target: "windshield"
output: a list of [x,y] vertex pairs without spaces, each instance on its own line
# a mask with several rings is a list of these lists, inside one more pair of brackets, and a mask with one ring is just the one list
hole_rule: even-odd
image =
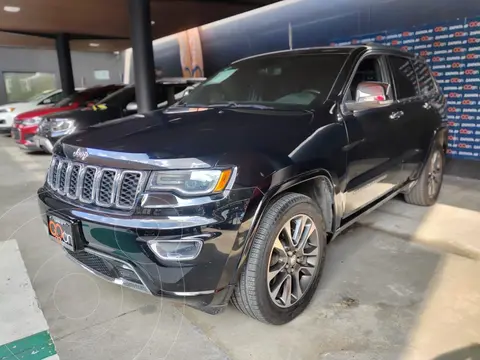
[[200,85],[176,105],[179,106],[227,106],[231,107],[244,106],[263,108],[288,109],[306,109],[315,101],[325,101],[346,58],[347,54],[328,54],[285,54],[266,57],[254,58],[237,63],[221,71]]
[[43,99],[48,95],[54,91],[52,88],[51,90],[47,90],[40,93],[27,100],[29,102],[34,102],[39,101]]
[[129,87],[122,88],[110,94],[103,98],[104,99],[99,100],[97,104],[104,104],[110,107],[122,107],[131,102],[135,102],[135,88],[132,86],[127,86]]
[[69,105],[76,101],[78,95],[79,94],[75,93],[64,98],[53,106],[56,107],[64,107]]

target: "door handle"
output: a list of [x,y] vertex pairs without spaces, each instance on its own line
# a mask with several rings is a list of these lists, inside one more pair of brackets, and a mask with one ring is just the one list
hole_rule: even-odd
[[397,112],[392,112],[389,117],[392,120],[396,120],[400,118],[404,115],[404,112],[403,111],[399,111]]

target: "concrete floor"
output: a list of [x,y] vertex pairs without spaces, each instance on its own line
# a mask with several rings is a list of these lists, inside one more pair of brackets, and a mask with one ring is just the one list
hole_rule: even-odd
[[418,208],[395,200],[367,217],[333,242],[329,247],[324,276],[312,303],[304,313],[291,323],[282,327],[267,326],[243,316],[230,306],[222,315],[211,316],[178,304],[118,287],[95,278],[65,258],[61,249],[47,238],[39,220],[35,192],[42,182],[50,157],[46,155],[27,155],[16,149],[11,139],[0,136],[0,240],[16,239],[42,310],[47,321],[61,359],[75,360],[188,359],[352,359],[368,360],[383,359],[455,360],[480,359],[480,257],[480,182],[447,177],[438,205],[431,208]]

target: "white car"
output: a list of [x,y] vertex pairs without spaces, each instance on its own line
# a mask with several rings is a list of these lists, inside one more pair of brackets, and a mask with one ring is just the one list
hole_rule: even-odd
[[[51,106],[63,99],[64,96],[61,89],[57,90],[49,90],[42,92],[38,94],[32,98],[24,102],[19,102],[2,105],[0,107],[0,132],[6,132],[10,133],[10,131],[16,116],[22,113],[33,110],[37,108]],[[76,91],[82,90],[81,88],[77,88]]]

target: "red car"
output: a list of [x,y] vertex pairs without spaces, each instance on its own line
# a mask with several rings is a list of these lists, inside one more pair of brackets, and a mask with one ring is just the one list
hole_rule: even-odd
[[34,138],[39,124],[43,116],[49,114],[62,112],[72,110],[81,107],[85,107],[93,104],[102,99],[109,94],[123,87],[125,85],[110,85],[106,86],[99,86],[90,88],[83,91],[77,92],[65,98],[51,107],[42,108],[22,113],[15,118],[11,133],[12,137],[20,147],[28,151],[38,151],[42,149],[35,143]]

